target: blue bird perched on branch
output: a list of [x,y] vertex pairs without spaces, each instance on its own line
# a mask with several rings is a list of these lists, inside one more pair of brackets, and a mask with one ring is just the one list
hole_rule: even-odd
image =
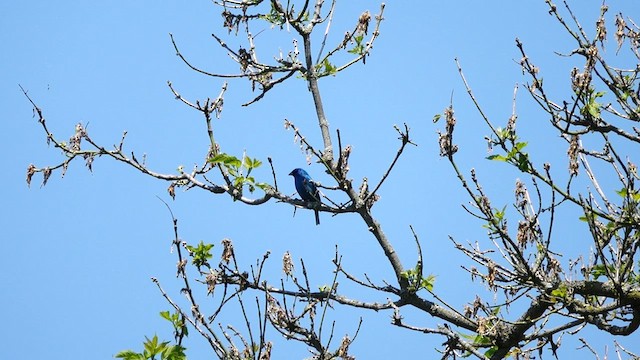
[[[309,175],[306,171],[300,168],[295,168],[289,175],[294,176],[295,186],[297,191],[300,196],[304,201],[316,203],[320,203],[320,195],[318,190],[315,184]],[[314,208],[315,215],[316,225],[320,224],[319,216],[319,212],[317,208]]]

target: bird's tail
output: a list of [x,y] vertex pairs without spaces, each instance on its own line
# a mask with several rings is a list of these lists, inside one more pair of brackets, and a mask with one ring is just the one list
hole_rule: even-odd
[[316,225],[319,225],[320,223],[319,212],[316,208],[316,210],[314,210],[315,214],[315,217]]

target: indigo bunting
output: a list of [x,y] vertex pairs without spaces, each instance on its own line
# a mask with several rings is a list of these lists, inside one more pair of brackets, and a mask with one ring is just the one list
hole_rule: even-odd
[[[289,175],[294,176],[295,186],[297,191],[300,196],[304,201],[311,202],[320,202],[320,195],[318,190],[315,184],[312,180],[308,173],[304,170],[300,168],[295,168]],[[316,225],[320,224],[319,216],[319,212],[317,208],[314,208],[315,215]]]

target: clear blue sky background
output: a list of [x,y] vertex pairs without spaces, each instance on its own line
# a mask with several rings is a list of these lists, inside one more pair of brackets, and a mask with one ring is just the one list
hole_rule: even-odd
[[[7,1],[0,3],[0,98],[0,111],[5,180],[0,189],[3,212],[0,223],[3,230],[0,269],[0,307],[5,312],[0,338],[5,359],[107,359],[125,348],[140,350],[144,335],[171,339],[170,325],[157,314],[170,308],[149,278],[155,275],[174,298],[182,301],[175,275],[175,255],[170,252],[172,233],[170,217],[157,196],[169,201],[165,184],[108,159],[96,159],[92,174],[80,162],[72,164],[64,178],[55,172],[46,187],[40,187],[40,174],[29,189],[24,180],[30,162],[40,167],[60,162],[60,152],[48,146],[27,100],[18,89],[20,83],[44,111],[51,130],[63,141],[73,134],[76,122],[88,123],[89,135],[104,145],[118,144],[123,130],[128,131],[127,148],[146,155],[150,168],[172,174],[179,165],[189,168],[206,156],[207,142],[204,120],[174,99],[165,82],[169,79],[188,100],[217,96],[222,81],[193,73],[176,57],[167,34],[173,33],[184,54],[197,65],[210,71],[235,72],[237,68],[211,38],[212,32],[226,36],[218,10],[209,0],[96,2]],[[514,39],[519,37],[542,72],[546,83],[556,95],[568,94],[569,69],[582,64],[553,54],[573,50],[573,44],[550,15],[543,1],[443,1],[389,2],[372,57],[336,77],[322,79],[321,89],[330,124],[342,132],[344,143],[353,145],[350,176],[377,181],[398,148],[394,124],[408,123],[418,147],[411,147],[384,188],[374,211],[408,268],[416,260],[409,224],[414,226],[422,241],[427,271],[438,276],[436,286],[453,305],[460,307],[485,287],[473,284],[459,266],[469,262],[452,248],[448,234],[461,241],[486,241],[481,224],[459,207],[467,201],[447,162],[438,156],[436,126],[430,119],[449,104],[452,92],[460,127],[455,140],[460,146],[459,165],[466,171],[474,166],[498,205],[510,202],[517,173],[503,165],[486,161],[485,128],[465,94],[453,60],[457,56],[486,112],[499,125],[510,117],[514,84],[526,81],[519,69]],[[170,205],[180,221],[181,238],[192,243],[233,239],[241,263],[247,266],[269,249],[273,255],[266,272],[272,282],[281,277],[280,258],[287,249],[295,259],[304,258],[315,287],[330,283],[335,245],[339,246],[346,268],[360,277],[366,271],[375,281],[392,280],[392,273],[374,239],[354,216],[331,217],[322,213],[322,226],[314,227],[311,212],[299,211],[293,218],[291,206],[274,202],[256,208],[199,191],[179,192]],[[282,123],[286,117],[300,127],[311,142],[321,145],[310,97],[303,82],[294,78],[251,107],[239,106],[254,97],[247,82],[230,81],[222,119],[216,122],[216,136],[224,151],[240,156],[245,149],[252,158],[274,158],[280,188],[291,194],[295,191],[288,171],[303,166],[320,182],[331,184],[318,166],[306,166],[305,158]],[[359,359],[434,357],[443,338],[429,337],[389,326],[390,313],[365,313],[363,329],[351,349]],[[519,124],[538,161],[551,161],[559,173],[566,174],[565,145],[545,129],[547,122],[521,88],[518,102]],[[332,28],[333,40],[340,39],[365,8],[377,14],[380,3],[369,1],[340,1]],[[270,35],[267,24],[255,42],[264,61],[289,50],[291,34]],[[589,248],[572,214],[564,228],[559,227],[560,250]],[[601,1],[577,0],[571,4],[591,35]],[[620,11],[640,21],[640,2],[611,0],[608,27],[613,33],[613,15]],[[354,333],[359,313],[337,312],[329,317],[337,320],[336,337]],[[274,358],[307,357],[305,345],[277,342]],[[416,326],[436,327],[442,321],[406,309],[405,320]],[[186,344],[191,358],[208,358],[208,351],[194,331]],[[562,358],[590,355],[565,337],[561,351]],[[597,351],[613,356],[611,337],[599,336],[593,343]],[[629,348],[640,353],[639,336],[618,339]],[[272,181],[267,166],[255,175],[264,181]],[[387,299],[355,291],[351,294],[382,302]],[[241,327],[240,319],[232,314],[223,319]]]

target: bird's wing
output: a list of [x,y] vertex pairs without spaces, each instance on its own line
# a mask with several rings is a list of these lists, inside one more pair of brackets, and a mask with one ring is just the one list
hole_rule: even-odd
[[319,192],[316,186],[311,179],[304,179],[303,184],[307,193],[311,199],[308,200],[316,201],[320,201],[320,197]]

